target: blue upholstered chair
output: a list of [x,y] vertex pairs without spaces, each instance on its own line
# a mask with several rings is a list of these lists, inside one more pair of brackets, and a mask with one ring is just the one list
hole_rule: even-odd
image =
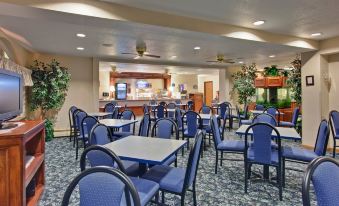
[[145,113],[140,123],[138,135],[141,136],[148,137],[149,133],[150,123],[150,115],[147,113]]
[[[228,115],[231,115],[230,109],[228,108],[230,108],[229,104],[230,103],[224,102],[220,104],[219,103],[217,111],[219,116],[220,116],[221,119],[223,119],[226,113],[229,112]],[[230,117],[231,116],[227,117],[230,118]]]
[[76,188],[79,188],[80,202],[80,206],[91,206],[95,205],[106,206],[118,206],[123,205],[132,206],[142,206],[140,198],[136,188],[133,184],[129,177],[119,170],[107,167],[95,167],[84,171],[75,177],[67,188],[62,201],[62,206],[68,206],[71,197],[73,192]]
[[329,119],[330,125],[333,138],[333,152],[332,156],[335,158],[336,153],[336,149],[338,146],[336,145],[336,141],[339,140],[339,112],[335,110],[333,110],[330,112]]
[[256,103],[255,110],[264,111],[265,109],[265,107],[263,105],[257,104]]
[[[175,112],[166,111],[169,113],[167,113],[167,117],[173,120],[175,120]],[[167,105],[167,109],[173,109],[177,108],[176,104],[174,103],[170,103]]]
[[[109,128],[106,126],[102,124],[96,124],[92,129],[91,134],[90,132],[89,142],[91,146],[94,145],[104,145],[109,143],[113,141],[113,139]],[[124,160],[122,162],[126,171],[126,173],[130,176],[138,176],[140,173],[139,166],[140,165],[136,162]]]
[[153,111],[153,116],[155,117],[155,121],[159,119],[167,117],[167,110],[164,106],[160,105],[158,105],[158,107],[157,105]]
[[[171,119],[165,118],[161,118],[163,119],[158,119],[153,126],[151,136],[154,137],[166,139],[171,139],[172,135],[172,133],[173,131],[175,135],[175,139],[178,140],[179,138],[179,131],[176,123]],[[167,165],[169,165],[173,163],[174,161],[176,167],[177,165],[177,156],[178,155],[174,154],[167,160],[162,164]]]
[[187,111],[189,111],[193,110],[194,102],[191,100],[190,99],[187,103]]
[[[202,128],[201,129],[205,131],[208,135],[209,146],[210,144],[211,146],[211,140],[212,132],[210,124],[210,119],[202,119],[202,126],[201,124]],[[204,105],[200,108],[199,113],[202,114],[207,114],[212,115],[213,111],[213,109],[211,107]]]
[[178,128],[179,132],[182,132],[183,128],[183,121],[181,113],[181,110],[178,108],[176,108],[175,113],[175,118]]
[[296,127],[299,114],[299,109],[300,108],[296,107],[293,112],[292,116],[292,120],[291,122],[281,121],[279,122],[279,126],[282,127]]
[[158,105],[164,106],[162,107],[167,107],[167,103],[163,101],[162,101],[158,103],[160,104]]
[[279,125],[278,124],[275,118],[275,117],[268,113],[262,113],[257,115],[253,118],[252,123],[257,123],[261,122],[270,124],[275,127]]
[[283,183],[285,183],[285,162],[288,161],[300,163],[308,163],[312,161],[314,159],[320,156],[325,156],[329,137],[329,130],[327,121],[324,119],[320,123],[314,148],[314,151],[310,150],[304,149],[297,147],[285,146],[282,153],[283,157],[282,159],[283,161]]
[[[91,167],[105,166],[118,169],[124,173],[128,175],[128,171],[125,169],[124,164],[116,154],[112,151],[103,146],[98,145],[94,145],[87,148],[84,151],[81,157],[80,164],[81,171],[86,170],[86,161],[87,159]],[[150,202],[153,197],[158,196],[159,185],[152,181],[136,177],[128,177],[130,178],[138,193],[141,200],[141,205],[145,205]]]
[[181,100],[179,99],[177,99],[174,101],[176,105],[178,105],[182,104]]
[[68,112],[69,118],[69,124],[70,130],[69,139],[70,143],[72,141],[72,137],[74,139],[76,135],[75,125],[74,121],[75,123],[74,118],[75,112],[77,109],[77,107],[75,106],[71,106]]
[[253,120],[252,119],[248,119],[248,106],[245,106],[245,111],[243,115],[240,114],[238,106],[237,109],[238,116],[239,122],[239,128],[242,125],[248,125],[252,124]]
[[[245,172],[245,193],[247,193],[249,175],[251,171],[249,170],[253,164],[263,165],[266,167],[272,166],[276,168],[277,174],[277,182],[279,190],[279,200],[282,200],[282,154],[280,134],[276,128],[270,124],[261,122],[259,123],[255,123],[249,126],[246,131],[245,136],[245,148],[244,152]],[[277,148],[273,148],[271,144],[272,138],[272,132],[276,133]],[[253,136],[253,144],[249,144],[249,139],[248,141],[249,136]],[[249,130],[252,130],[253,134],[249,135]]]
[[[77,109],[75,112],[75,128],[77,132],[75,133],[77,133],[74,144],[75,144],[76,150],[76,160],[78,157],[79,141],[86,142],[88,138],[88,136],[85,136],[82,123],[83,119],[87,116],[87,113],[80,109]],[[84,149],[86,145],[84,143]]]
[[276,120],[278,124],[280,121],[280,111],[274,107],[268,107],[265,111],[266,113],[272,115]]
[[[215,174],[217,174],[218,161],[220,160],[220,165],[222,166],[222,161],[224,160],[228,160],[223,158],[223,153],[230,153],[243,154],[245,148],[245,144],[244,141],[230,140],[222,140],[217,117],[213,114],[210,123],[214,140],[214,144],[216,153],[215,170]],[[219,160],[219,151],[221,155],[221,157]]]
[[113,119],[117,119],[119,114],[118,108],[115,107],[116,105],[117,104],[109,103],[105,105],[104,110],[105,112],[110,113],[111,113],[111,114],[104,117],[104,118]]
[[[136,134],[135,133],[135,122],[132,127],[132,125],[126,125],[122,127],[120,132],[114,132],[113,136],[116,138],[123,138],[132,135]],[[127,120],[135,120],[136,118],[134,113],[133,112],[133,111],[127,109],[123,111],[120,116],[120,119]],[[132,129],[130,128],[133,127]]]
[[[200,158],[200,154],[202,150],[202,144],[203,136],[202,131],[196,134],[194,145],[191,149],[189,155],[186,169],[182,168],[176,168],[168,166],[162,165],[157,165],[153,167],[144,175],[142,177],[149,180],[157,182],[160,186],[160,190],[162,191],[162,202],[165,203],[165,192],[181,196],[181,206],[184,206],[184,203],[187,191],[193,191],[193,205],[195,206],[197,205],[196,196],[196,178],[198,170],[199,162]],[[190,190],[188,189],[193,188]]]
[[196,136],[196,135],[202,127],[202,120],[199,114],[193,111],[188,111],[183,115],[182,120],[183,123],[185,119],[186,120],[186,124],[183,124],[182,135],[182,137],[183,141],[186,137],[187,141],[187,149],[189,149],[189,139],[191,138],[195,138]]
[[318,157],[311,162],[308,166],[304,175],[302,183],[302,198],[304,206],[310,206],[310,183],[312,182],[315,193],[318,206],[339,205],[339,195],[337,194],[339,186],[339,163],[336,159],[328,157]]

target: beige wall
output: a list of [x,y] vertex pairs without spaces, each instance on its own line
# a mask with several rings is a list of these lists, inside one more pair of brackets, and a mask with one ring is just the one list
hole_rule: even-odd
[[109,92],[110,94],[110,71],[99,71],[99,98],[103,98],[102,94],[104,93],[102,92]]
[[34,54],[33,59],[37,59],[44,62],[50,62],[53,58],[60,62],[62,66],[68,67],[71,77],[70,85],[64,105],[58,113],[55,128],[57,130],[61,130],[68,129],[68,109],[73,105],[74,105],[88,112],[93,112],[98,110],[98,106],[96,106],[95,102],[98,102],[98,97],[95,88],[97,92],[100,89],[95,85],[99,85],[99,78],[95,79],[95,73],[99,72],[93,68],[93,58],[80,57],[72,56],[66,56],[47,54]]
[[181,84],[185,84],[187,85],[187,89],[188,93],[194,93],[198,92],[198,88],[194,89],[193,88],[194,85],[198,85],[198,79],[197,75],[193,74],[172,74],[171,77],[171,84],[175,83],[175,87],[174,92],[177,92],[178,90],[178,85]]
[[198,92],[203,93],[204,93],[204,82],[211,81],[213,82],[213,98],[217,97],[216,96],[216,92],[219,91],[219,79],[218,75],[199,75],[197,76],[198,78]]

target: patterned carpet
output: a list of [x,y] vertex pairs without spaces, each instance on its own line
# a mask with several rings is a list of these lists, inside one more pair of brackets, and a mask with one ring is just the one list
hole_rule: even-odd
[[[213,147],[209,147],[200,162],[197,179],[197,197],[198,205],[211,205],[215,206],[220,205],[302,205],[301,192],[301,183],[302,173],[291,171],[286,171],[286,186],[283,191],[283,201],[279,201],[278,194],[278,189],[274,186],[266,182],[257,181],[253,182],[250,181],[248,194],[244,194],[244,166],[242,161],[224,161],[222,167],[219,166],[218,174],[214,175],[215,153]],[[44,194],[39,204],[40,206],[55,205],[60,205],[64,193],[66,188],[70,182],[80,171],[79,162],[75,160],[75,150],[67,138],[58,138],[46,143],[46,186]],[[173,195],[166,194],[166,203],[170,205],[180,205],[180,198]],[[185,167],[187,159],[187,151],[184,156],[178,155],[179,167]],[[240,139],[232,132],[226,132],[226,138],[233,139]],[[193,201],[192,196],[189,191],[186,201],[186,205],[192,205]],[[287,163],[287,167],[293,167],[303,169],[305,165],[293,164]],[[283,145],[298,145],[299,143],[284,140]],[[78,201],[78,194],[74,194],[73,205]],[[228,157],[235,158],[233,157],[242,158],[242,155],[228,155]],[[261,172],[261,167],[253,167],[257,172]],[[272,168],[271,175],[274,177],[275,173]]]

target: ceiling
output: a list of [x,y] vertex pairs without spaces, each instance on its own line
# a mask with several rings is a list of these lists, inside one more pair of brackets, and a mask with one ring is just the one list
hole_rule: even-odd
[[[218,53],[224,54],[226,58],[231,58],[236,60],[237,64],[241,61],[245,63],[250,63],[255,62],[259,63],[272,62],[268,56],[273,54],[277,57],[273,60],[287,59],[286,63],[298,53],[308,51],[308,49],[270,43],[245,40],[225,37],[209,34],[176,29],[116,20],[93,17],[73,14],[22,6],[10,6],[6,4],[0,3],[0,25],[8,35],[19,40],[24,46],[35,51],[48,53],[91,57],[95,57],[108,62],[116,61],[122,63],[127,62],[141,64],[152,64],[181,67],[200,68],[225,68],[228,64],[210,63],[205,62],[208,60],[214,60]],[[146,43],[148,53],[160,55],[161,59],[145,58],[134,60],[134,56],[122,55],[121,52],[135,52],[135,48],[137,40],[142,40]],[[88,36],[84,38],[76,37],[76,33],[84,33]],[[202,48],[198,52],[193,49],[196,45]],[[78,47],[84,47],[85,51],[79,51],[75,49]],[[111,44],[110,48],[103,46],[103,44]],[[178,58],[171,58],[174,54]]]
[[[317,32],[323,32],[323,36],[317,38],[322,39],[337,36],[339,35],[339,7],[338,0],[173,0],[169,1],[149,0],[100,0],[103,1],[112,2],[138,8],[172,14],[184,16],[211,21],[257,29],[275,33],[286,34],[306,38],[311,38],[310,34]],[[257,20],[266,20],[266,24],[259,26],[255,26],[251,23]]]

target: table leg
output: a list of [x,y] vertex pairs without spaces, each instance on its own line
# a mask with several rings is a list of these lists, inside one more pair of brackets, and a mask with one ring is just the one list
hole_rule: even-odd
[[264,165],[263,168],[263,178],[266,180],[270,179],[269,178],[269,166],[268,165]]
[[139,176],[140,176],[144,175],[147,171],[148,167],[148,165],[143,163],[139,163]]

